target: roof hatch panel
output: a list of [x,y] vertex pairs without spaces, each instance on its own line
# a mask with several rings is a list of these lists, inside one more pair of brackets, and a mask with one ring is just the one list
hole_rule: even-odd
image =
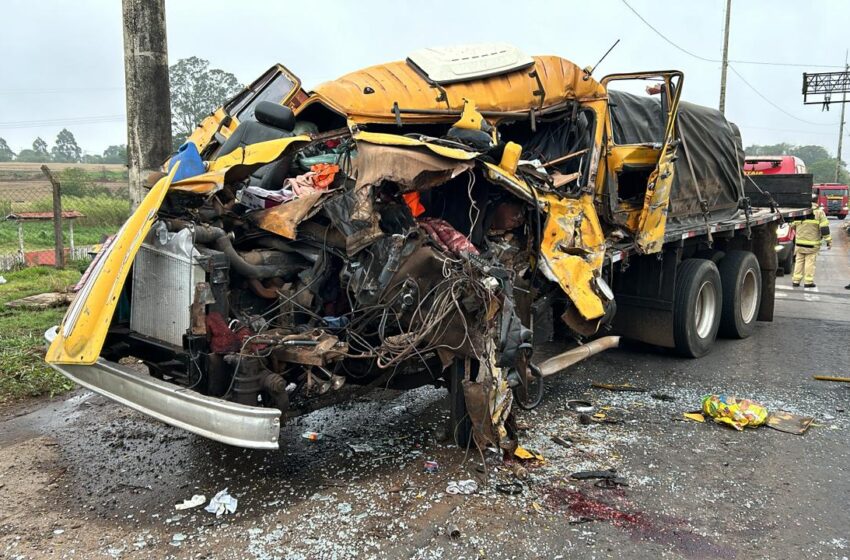
[[514,46],[506,43],[485,43],[481,44],[420,49],[410,54],[406,61],[431,81],[438,84],[448,84],[483,78],[508,73],[532,66],[535,60]]

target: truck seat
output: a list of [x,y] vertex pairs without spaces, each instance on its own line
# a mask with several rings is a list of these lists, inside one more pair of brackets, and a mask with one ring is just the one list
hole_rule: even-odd
[[216,157],[221,157],[230,153],[239,147],[244,147],[251,144],[293,136],[292,130],[295,126],[295,119],[291,109],[268,101],[262,101],[257,104],[254,115],[256,120],[246,120],[240,123],[235,130],[222,146]]

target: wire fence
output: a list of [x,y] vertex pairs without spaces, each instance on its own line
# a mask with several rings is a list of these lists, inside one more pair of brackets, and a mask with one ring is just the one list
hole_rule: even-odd
[[[20,267],[41,265],[56,266],[57,246],[61,246],[63,261],[90,259],[99,244],[116,232],[128,217],[130,208],[127,169],[123,165],[39,163],[0,162],[0,272]],[[57,206],[56,201],[61,208],[60,230],[56,230],[54,219]],[[55,197],[51,177],[58,184],[59,198]],[[48,173],[42,171],[42,165],[47,165]]]

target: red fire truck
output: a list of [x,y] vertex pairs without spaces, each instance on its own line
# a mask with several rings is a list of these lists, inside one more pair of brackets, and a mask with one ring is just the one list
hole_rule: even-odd
[[827,216],[836,216],[842,220],[848,215],[848,185],[835,183],[814,184],[814,192],[817,196],[817,203],[823,210]]

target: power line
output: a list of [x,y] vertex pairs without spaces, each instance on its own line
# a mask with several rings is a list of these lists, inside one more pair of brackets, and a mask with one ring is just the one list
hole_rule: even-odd
[[119,90],[123,91],[125,87],[71,87],[69,88],[40,88],[6,89],[0,89],[0,95],[45,94],[61,93],[80,92],[103,91],[115,91]]
[[5,129],[17,129],[47,127],[64,126],[72,126],[118,122],[122,122],[127,118],[122,113],[115,115],[108,115],[77,117],[72,117],[52,119],[31,120],[0,122],[0,130]]
[[[630,11],[661,38],[666,42],[678,50],[692,57],[705,62],[717,63],[721,63],[721,60],[704,57],[696,54],[680,46],[668,38],[650,23],[625,0],[621,0]],[[843,68],[843,66],[839,65],[810,64],[764,61],[738,60],[729,60],[730,63],[758,65],[762,65],[792,67],[803,67],[807,68],[811,67],[824,68]]]
[[[680,46],[668,38],[661,32],[653,26],[625,0],[621,0],[626,6],[631,11],[645,24],[660,37],[666,42],[683,53],[702,61],[716,63],[722,63],[722,61],[715,59],[711,59],[700,56]],[[735,68],[728,64],[728,68],[732,70],[734,74],[759,96],[769,104],[784,114],[798,121],[808,124],[818,126],[833,126],[838,123],[818,123],[799,118],[784,109],[769,99],[745,79]],[[787,65],[782,63],[765,62],[759,64],[782,65]],[[730,60],[729,62],[744,63],[755,63],[752,61],[734,61]],[[795,64],[786,64],[789,66],[799,66]],[[809,66],[820,66],[818,65],[806,65]]]
[[754,92],[766,102],[784,114],[798,121],[808,124],[818,126],[833,126],[839,123],[818,123],[799,118],[784,109],[772,101],[768,98],[751,84],[730,64],[728,67],[738,78]]
[[740,128],[745,129],[764,130],[768,131],[785,132],[805,134],[825,136],[832,136],[834,132],[826,131],[819,131],[795,129],[791,129],[779,128],[756,126],[738,123],[734,123]]
[[707,62],[720,63],[720,60],[706,58],[698,55],[680,46],[668,38],[650,23],[638,12],[629,4],[627,0],[622,0],[626,7],[631,11],[648,27],[666,42],[678,50],[694,58]]

